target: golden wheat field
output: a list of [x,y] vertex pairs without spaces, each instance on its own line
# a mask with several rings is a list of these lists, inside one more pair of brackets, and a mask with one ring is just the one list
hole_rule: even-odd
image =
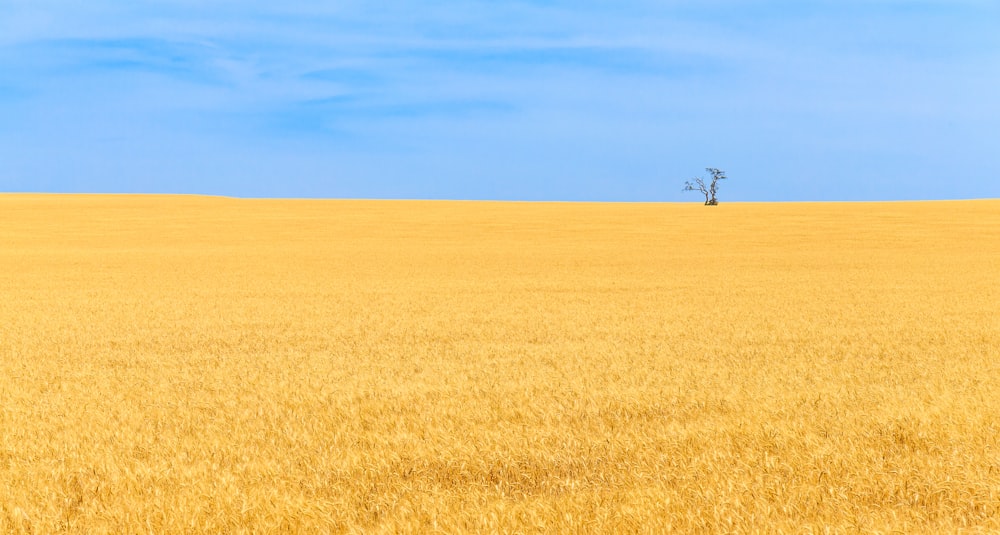
[[260,200],[173,196],[0,195],[0,533],[51,533],[967,533],[1000,531],[1000,201],[747,204],[634,204]]

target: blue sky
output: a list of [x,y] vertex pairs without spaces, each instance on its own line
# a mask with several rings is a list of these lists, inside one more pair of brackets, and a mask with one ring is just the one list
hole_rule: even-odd
[[599,201],[698,201],[696,194],[680,192],[684,181],[712,166],[729,172],[719,196],[724,201],[885,200],[1000,197],[1000,3],[993,0],[842,0],[484,1],[462,0],[404,1],[114,0],[3,0],[0,4],[0,191],[189,193],[260,197],[414,198]]

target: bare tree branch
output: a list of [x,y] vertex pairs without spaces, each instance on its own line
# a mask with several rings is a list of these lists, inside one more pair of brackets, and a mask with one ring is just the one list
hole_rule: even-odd
[[695,181],[685,181],[685,188],[681,191],[700,191],[705,197],[705,205],[718,205],[717,197],[718,185],[719,180],[727,179],[725,172],[719,169],[709,167],[705,169],[712,175],[710,186],[706,188],[704,180],[700,177],[696,177],[691,180]]

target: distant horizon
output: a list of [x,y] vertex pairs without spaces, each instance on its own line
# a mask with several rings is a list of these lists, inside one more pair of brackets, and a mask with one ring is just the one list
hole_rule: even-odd
[[995,146],[1000,130],[1000,3],[983,0],[870,1],[718,0],[713,2],[628,0],[611,5],[590,0],[522,0],[502,3],[472,0],[358,2],[195,2],[174,0],[145,3],[8,0],[0,12],[0,191],[177,193],[263,198],[458,199],[588,202],[689,202],[697,196],[681,191],[684,182],[715,166],[730,174],[720,193],[722,202],[832,202],[1000,198],[1000,155]]
[[[350,197],[262,197],[192,193],[138,192],[57,192],[35,191],[0,191],[0,196],[59,196],[178,197],[199,197],[211,199],[281,201],[323,201],[426,202],[538,203],[581,204],[668,204],[705,206],[703,201],[672,200],[668,201],[644,200],[620,200],[614,201],[592,200],[526,199],[454,198],[422,198],[418,197],[396,198]],[[719,206],[727,204],[796,204],[845,203],[918,203],[1000,201],[1000,197],[971,197],[969,198],[853,200],[798,200],[746,201],[736,200],[728,201],[720,199]]]

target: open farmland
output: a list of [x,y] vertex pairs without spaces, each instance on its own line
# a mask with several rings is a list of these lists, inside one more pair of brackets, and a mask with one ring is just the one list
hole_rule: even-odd
[[582,532],[984,532],[1000,530],[1000,201],[902,203],[632,204],[256,200],[177,196],[1,195],[0,205],[0,533]]

